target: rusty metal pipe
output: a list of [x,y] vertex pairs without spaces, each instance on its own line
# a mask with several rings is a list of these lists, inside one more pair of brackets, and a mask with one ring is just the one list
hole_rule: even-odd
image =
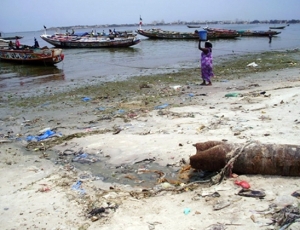
[[[300,146],[294,145],[263,144],[259,142],[255,142],[246,147],[235,161],[233,165],[232,172],[239,174],[254,174],[271,175],[294,176],[300,176]],[[232,144],[214,141],[200,143],[194,144],[197,150],[196,154],[190,157],[190,163],[192,168],[207,171],[220,171],[233,156],[232,151],[236,149],[241,149],[243,145],[241,144]]]

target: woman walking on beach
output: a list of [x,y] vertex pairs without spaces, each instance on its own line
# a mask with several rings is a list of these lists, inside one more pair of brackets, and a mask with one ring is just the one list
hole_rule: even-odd
[[[201,46],[201,40],[199,40],[198,48],[202,51],[201,56],[201,76],[203,80],[204,81],[200,84],[202,85],[212,85],[211,81],[211,77],[213,77],[214,76],[213,71],[213,65],[212,48],[212,44],[209,42],[205,42],[205,46],[203,49]],[[207,84],[206,83],[207,81]]]

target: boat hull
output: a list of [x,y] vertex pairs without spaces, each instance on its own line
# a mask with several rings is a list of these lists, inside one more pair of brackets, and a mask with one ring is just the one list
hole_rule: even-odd
[[242,31],[237,31],[241,36],[254,37],[265,37],[263,36],[267,37],[271,35],[271,36],[275,36],[281,33],[282,32],[274,31],[256,31],[244,30],[240,30]]
[[187,25],[188,28],[200,28],[202,26],[194,25]]
[[39,49],[29,50],[31,49],[22,50],[0,49],[0,60],[2,61],[19,63],[20,64],[44,65],[48,66],[56,64],[64,60],[64,54],[62,54],[62,50],[60,49]]
[[[199,40],[199,38],[198,31],[193,32],[195,33],[183,32],[167,31],[158,29],[142,30],[140,29],[136,31],[136,32],[141,35],[147,37],[151,39],[195,39]],[[207,39],[233,39],[240,36],[238,33],[229,33],[219,32],[211,31],[213,32],[208,31],[207,34]]]
[[260,31],[248,30],[232,30],[226,29],[212,28],[206,27],[205,30],[207,30],[209,32],[223,32],[232,33],[236,33],[240,36],[256,37],[260,37],[265,36],[267,37],[271,35],[271,36],[275,36],[281,33],[281,32],[269,30]]
[[10,37],[0,37],[0,39],[7,40],[15,40],[17,37],[17,39],[21,39],[24,37],[22,36],[14,36]]
[[92,37],[94,38],[86,37],[77,38],[70,36],[71,37],[65,36],[59,36],[41,35],[40,37],[45,41],[54,46],[58,48],[108,48],[129,47],[137,44],[141,41],[135,37],[125,38],[117,38],[111,39],[107,37]]
[[286,27],[284,26],[280,26],[276,27],[268,27],[271,29],[284,29]]

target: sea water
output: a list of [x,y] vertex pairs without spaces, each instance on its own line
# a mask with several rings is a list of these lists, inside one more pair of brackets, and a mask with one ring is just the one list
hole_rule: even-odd
[[[123,48],[81,49],[62,49],[65,56],[64,61],[52,67],[19,65],[8,63],[0,62],[0,88],[2,92],[8,91],[13,92],[17,92],[35,89],[40,87],[59,86],[63,88],[78,84],[84,84],[97,81],[98,82],[124,80],[132,76],[146,76],[150,74],[170,72],[182,67],[187,68],[199,67],[199,63],[200,53],[197,40],[152,40],[142,36],[138,35],[142,42],[132,47]],[[300,24],[292,24],[284,28],[279,35],[272,38],[271,44],[268,37],[239,37],[235,39],[225,39],[211,40],[213,47],[214,62],[218,62],[219,58],[225,58],[234,55],[252,54],[267,51],[286,50],[299,48],[300,44]],[[20,32],[5,34],[2,36],[12,36],[19,35],[25,37],[20,40],[21,44],[30,45],[34,45],[34,39],[36,37],[41,47],[46,46],[53,47],[41,39],[40,36],[44,31],[38,31]],[[248,24],[242,25],[238,24],[222,25],[209,25],[209,27],[242,30],[268,30],[271,24]],[[149,27],[143,27],[143,29],[158,28],[166,30],[185,32],[193,32],[196,30],[185,25],[164,25],[166,26]],[[134,31],[138,28],[132,27],[118,27],[114,29],[121,31],[128,30]],[[110,28],[94,28],[94,31],[99,32],[105,31],[107,33]],[[91,32],[91,29],[80,29],[75,32]],[[47,34],[52,34],[56,32],[66,32],[64,31],[47,31]]]

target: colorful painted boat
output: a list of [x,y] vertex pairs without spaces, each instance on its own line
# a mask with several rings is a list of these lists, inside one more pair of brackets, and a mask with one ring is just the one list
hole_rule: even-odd
[[[147,29],[149,30],[138,29],[136,32],[141,35],[147,37],[151,39],[199,39],[198,29],[197,31],[196,29],[193,33],[191,32],[183,32],[169,31],[158,29]],[[214,31],[208,31],[207,35],[207,39],[230,39],[234,38],[239,37],[239,33],[229,33]]]
[[56,64],[64,60],[64,54],[62,53],[62,49],[47,49],[49,48],[43,49],[23,49],[15,50],[6,48],[2,48],[1,50],[0,48],[0,60],[2,61],[6,61],[18,63],[23,64],[44,65],[47,66]]
[[139,40],[136,36],[122,37],[117,37],[113,35],[103,36],[92,36],[88,33],[69,35],[62,34],[46,35],[42,35],[40,36],[43,40],[56,47],[61,48],[110,48],[129,47],[137,44],[140,43],[140,38]]

